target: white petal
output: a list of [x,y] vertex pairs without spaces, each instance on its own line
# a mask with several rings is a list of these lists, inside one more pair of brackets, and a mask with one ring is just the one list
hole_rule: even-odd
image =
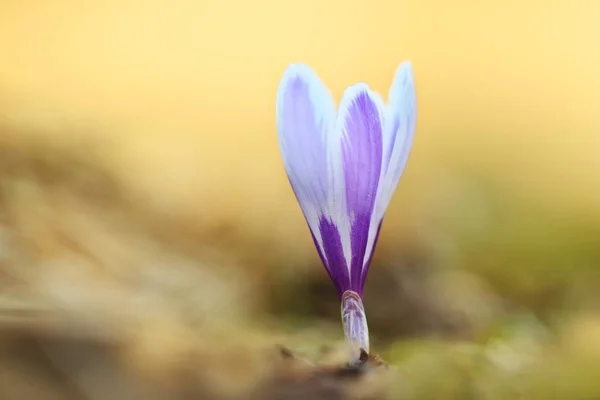
[[382,169],[381,190],[378,195],[377,213],[380,221],[382,219],[397,186],[408,160],[413,141],[416,119],[416,99],[414,82],[411,64],[405,61],[397,69],[389,94],[389,101],[386,112],[384,135],[384,153]]

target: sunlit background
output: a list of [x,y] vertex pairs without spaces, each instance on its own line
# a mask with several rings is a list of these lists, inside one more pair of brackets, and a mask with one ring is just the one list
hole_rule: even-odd
[[[413,63],[418,99],[417,134],[408,166],[387,214],[367,286],[365,300],[374,350],[395,367],[396,379],[381,385],[392,399],[592,399],[600,396],[600,173],[600,1],[517,0],[281,1],[141,1],[0,1],[0,336],[0,391],[2,399],[92,399],[183,398],[195,388],[198,398],[287,398],[269,386],[272,365],[263,351],[281,344],[312,360],[344,360],[338,298],[321,264],[284,172],[278,148],[274,114],[276,90],[283,71],[292,62],[308,62],[339,100],[346,86],[363,80],[385,97],[397,65],[406,59]],[[315,392],[308,398],[339,399],[340,393]]]

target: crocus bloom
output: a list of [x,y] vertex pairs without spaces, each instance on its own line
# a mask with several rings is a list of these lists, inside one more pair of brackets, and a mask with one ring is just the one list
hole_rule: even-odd
[[389,94],[388,105],[363,82],[346,88],[337,111],[331,94],[312,70],[305,64],[293,64],[285,71],[279,86],[276,107],[277,124],[280,148],[288,177],[309,227],[319,255],[340,296],[345,336],[355,350],[355,358],[360,348],[369,351],[369,336],[362,299],[367,273],[380,230],[384,214],[406,164],[414,135],[416,112],[416,103],[411,65],[407,61],[398,67]]

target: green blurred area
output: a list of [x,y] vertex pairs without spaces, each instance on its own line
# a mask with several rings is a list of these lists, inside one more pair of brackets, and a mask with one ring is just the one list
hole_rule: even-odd
[[[282,343],[318,361],[328,348],[343,349],[339,302],[313,247],[307,227],[284,174],[276,140],[274,106],[277,83],[287,63],[309,62],[338,99],[346,86],[362,79],[384,95],[398,62],[410,58],[415,72],[419,111],[416,139],[408,167],[386,216],[366,288],[365,301],[374,350],[393,366],[390,398],[413,399],[592,399],[600,397],[600,201],[598,92],[600,2],[588,1],[490,1],[316,2],[216,2],[110,1],[86,4],[65,0],[51,3],[7,2],[0,4],[0,331],[32,332],[120,343],[118,361],[151,382],[177,375],[192,353],[211,366],[204,377],[216,391],[237,395],[256,383],[263,348]],[[0,370],[15,373],[20,379],[4,378],[21,398],[38,398],[18,391],[49,378],[17,369],[8,344],[0,349]],[[105,370],[91,370],[84,382],[100,382]],[[62,372],[77,382],[69,365]],[[48,357],[61,360],[60,350]]]

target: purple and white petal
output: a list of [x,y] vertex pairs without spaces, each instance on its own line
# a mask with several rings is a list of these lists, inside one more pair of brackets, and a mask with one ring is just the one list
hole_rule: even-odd
[[[370,235],[367,244],[367,251],[372,254],[377,241],[384,215],[406,165],[413,141],[416,117],[416,99],[411,64],[405,61],[397,68],[389,93],[388,104],[385,111],[382,166],[380,182],[371,229],[376,226],[374,235]],[[370,261],[370,257],[365,263],[362,273],[361,280],[364,284]]]
[[362,276],[365,263],[370,257],[372,249],[366,248],[370,237],[376,235],[377,227],[373,225],[373,216],[381,173],[383,150],[383,129],[384,107],[381,98],[370,90],[366,84],[357,84],[346,89],[341,101],[337,118],[336,133],[341,136],[341,146],[340,150],[344,174],[346,205],[346,213],[345,217],[349,231],[346,237],[349,241],[346,246],[350,245],[351,260],[348,266],[350,277],[350,285],[349,289],[362,294],[363,284]]
[[[347,259],[340,246],[344,232],[340,232],[336,222],[344,213],[343,206],[339,201],[340,196],[334,188],[342,189],[339,158],[332,149],[339,148],[334,131],[336,116],[335,105],[330,93],[317,76],[309,67],[303,64],[292,64],[285,72],[279,85],[276,107],[276,113],[279,143],[287,175],[309,226],[319,253],[332,279],[340,280],[339,274],[340,262]],[[342,268],[346,269],[345,261]]]
[[406,165],[413,142],[416,118],[416,99],[414,82],[411,64],[405,61],[397,69],[389,94],[388,105],[386,109],[386,120],[384,132],[384,153],[381,183],[381,190],[378,196],[376,218],[382,219],[400,179]]
[[288,177],[309,226],[319,254],[340,295],[346,290],[352,290],[362,296],[366,276],[384,215],[407,161],[414,134],[416,107],[412,70],[409,63],[403,63],[398,68],[389,95],[389,104],[386,108],[378,95],[372,92],[366,84],[357,84],[348,88],[343,95],[337,117],[334,102],[329,92],[310,68],[302,64],[291,65],[285,73],[279,87],[277,103],[277,119],[280,147]]

